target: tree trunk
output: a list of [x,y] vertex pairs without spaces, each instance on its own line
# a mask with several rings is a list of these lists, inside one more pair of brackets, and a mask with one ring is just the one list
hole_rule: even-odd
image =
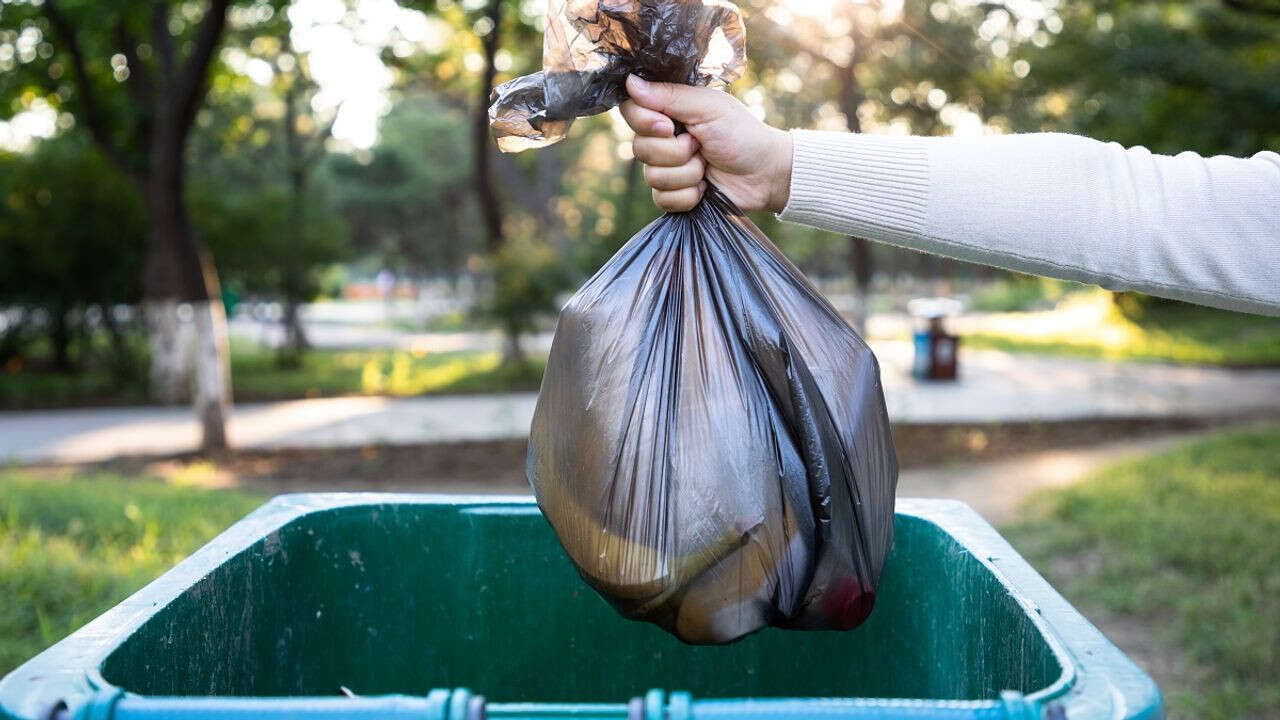
[[49,338],[53,348],[53,365],[56,370],[64,372],[73,369],[70,357],[71,329],[68,319],[69,309],[60,304],[56,304],[50,311],[50,327]]
[[[643,186],[643,164],[637,159],[633,157],[628,164],[624,196],[621,202],[622,206],[619,222],[615,230],[616,235],[622,237],[628,237],[633,234],[633,228],[636,223],[636,198]],[[645,208],[649,209],[650,196],[647,188],[643,188]]]
[[[144,271],[144,291],[147,299],[149,322],[152,333],[152,379],[155,395],[163,401],[182,396],[181,389],[189,388],[202,433],[201,448],[206,451],[227,448],[226,422],[230,411],[230,385],[228,333],[217,276],[212,260],[194,235],[188,221],[183,190],[182,145],[176,132],[166,132],[161,121],[153,136],[144,190],[149,224],[148,246]],[[193,353],[184,353],[178,306],[186,303],[191,309],[195,340]],[[193,367],[195,376],[187,375]]]
[[276,357],[279,365],[286,367],[299,367],[308,344],[300,321],[299,304],[304,300],[305,278],[301,249],[305,239],[305,204],[309,169],[296,124],[297,80],[289,85],[285,95],[285,113],[283,131],[290,186],[290,218],[289,227],[291,245],[299,251],[287,254],[283,271],[282,293],[285,305],[283,319],[285,337]]
[[193,302],[196,345],[194,356],[194,407],[202,429],[202,451],[217,450],[229,447],[226,426],[231,403],[230,391],[229,340],[224,307],[220,299]]
[[524,367],[527,362],[527,358],[523,350],[519,328],[509,323],[504,323],[503,361],[504,365],[511,367]]
[[[474,180],[477,197],[485,228],[486,246],[491,256],[496,256],[503,246],[502,212],[499,197],[493,182],[491,166],[493,144],[490,139],[488,108],[496,74],[495,61],[501,25],[502,5],[505,0],[489,0],[486,16],[491,22],[492,26],[488,34],[481,38],[484,58],[484,70],[473,118],[473,146]],[[523,355],[520,349],[518,331],[509,323],[504,323],[504,363],[523,363]],[[495,285],[494,292],[499,292]]]
[[131,356],[125,330],[114,315],[114,309],[110,303],[104,303],[99,306],[101,312],[102,324],[108,335],[110,346],[108,364],[113,381],[120,386],[131,385],[135,378],[136,364]]
[[28,319],[28,313],[25,308],[18,307],[12,310],[13,316],[0,334],[0,366],[6,366],[12,358],[19,355],[25,344]]
[[302,355],[311,347],[300,319],[300,307],[301,303],[292,298],[286,297],[284,305],[283,323],[285,332],[284,339],[278,354],[278,363],[283,367],[297,367],[301,365]]
[[177,299],[163,299],[147,300],[144,304],[150,351],[150,388],[153,399],[166,404],[174,404],[184,401],[189,397],[190,383],[188,343],[184,341]]
[[488,108],[496,74],[495,61],[500,31],[503,0],[489,0],[486,16],[493,24],[488,34],[481,38],[484,58],[484,70],[473,118],[473,154],[475,187],[485,228],[487,249],[495,254],[501,247],[503,242],[501,208],[492,176],[491,165],[492,146],[488,118]]
[[867,332],[867,318],[869,314],[869,302],[873,268],[872,249],[869,241],[861,237],[849,236],[849,263],[854,278],[855,306],[853,312],[852,323],[856,331],[865,336]]
[[[187,220],[183,187],[185,142],[207,90],[208,70],[225,29],[230,0],[209,0],[191,39],[177,49],[170,28],[170,3],[151,3],[151,46],[157,58],[153,68],[131,56],[136,47],[122,16],[115,28],[130,66],[129,101],[138,106],[152,105],[152,111],[129,128],[130,145],[118,146],[100,112],[96,86],[87,75],[85,57],[76,35],[76,27],[53,0],[41,3],[52,29],[67,46],[81,110],[77,115],[103,153],[139,184],[144,199],[148,224],[147,252],[143,274],[144,302],[152,335],[152,380],[157,398],[179,398],[189,381],[183,376],[188,364],[181,360],[183,349],[180,307],[191,306],[197,338],[195,402],[202,428],[204,449],[225,447],[230,386],[226,321],[216,272],[210,257],[194,236]],[[136,162],[139,150],[146,150],[146,162]]]
[[555,207],[555,201],[558,196],[563,175],[559,147],[545,149],[537,154],[537,179],[536,188],[531,189],[535,194],[537,211],[536,215],[540,230],[551,246],[564,255],[569,256],[572,250],[570,238],[562,229]]
[[[865,335],[871,284],[874,275],[873,256],[869,240],[852,235],[848,237],[849,243],[848,256],[851,272],[854,279],[854,306],[852,322],[856,331]],[[856,54],[851,64],[841,75],[841,85],[840,98],[841,110],[846,119],[846,125],[850,132],[861,132],[861,124],[857,112],[865,96],[858,84],[854,71],[862,57]],[[855,42],[859,48],[864,44],[861,37],[855,36]]]

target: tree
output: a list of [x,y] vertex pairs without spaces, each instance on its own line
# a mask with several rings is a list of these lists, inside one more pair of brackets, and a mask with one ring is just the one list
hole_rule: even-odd
[[[94,148],[82,132],[74,131],[40,142],[27,154],[0,154],[0,259],[0,303],[16,305],[22,315],[18,327],[41,326],[50,342],[54,369],[67,372],[84,362],[90,342],[86,319],[91,308],[108,332],[118,360],[128,351],[113,311],[116,305],[137,302],[144,233],[140,196]],[[78,357],[73,357],[73,341],[80,339]],[[5,354],[21,351],[17,342]]]
[[[283,299],[285,339],[278,351],[281,366],[297,366],[308,344],[299,316],[299,307],[318,292],[317,266],[338,260],[344,251],[340,218],[327,202],[325,188],[316,188],[315,177],[328,154],[326,149],[338,108],[317,112],[313,107],[319,89],[310,72],[308,55],[295,52],[290,36],[291,25],[281,12],[269,20],[231,29],[222,61],[228,66],[210,92],[206,110],[193,139],[192,155],[201,165],[198,222],[225,273],[247,290],[269,293]],[[254,67],[253,78],[246,74],[247,67]]]
[[[1142,145],[1157,153],[1172,154],[1190,150],[1204,155],[1223,154],[1247,156],[1262,150],[1280,151],[1280,36],[1280,5],[1271,0],[1226,0],[1202,3],[1179,3],[1154,0],[1094,0],[1061,7],[1061,32],[1043,47],[1025,46],[1021,57],[1029,63],[1028,92],[1038,99],[1020,119],[1019,129],[1068,131],[1132,146]],[[1150,306],[1177,303],[1135,293],[1115,293],[1112,298],[1121,313],[1137,318]]]
[[1020,123],[1020,129],[1049,129],[1081,133],[1127,145],[1143,145],[1156,152],[1170,154],[1190,150],[1205,154],[1221,153],[1246,156],[1265,149],[1280,150],[1280,54],[1280,14],[1275,3],[1262,0],[1192,3],[1157,0],[1097,0],[1066,5],[1061,8],[1061,32],[1043,48],[1024,47],[1022,56],[1030,65],[1027,92],[1038,99]]
[[475,105],[472,111],[472,133],[474,173],[476,193],[485,227],[486,244],[490,252],[496,254],[502,249],[503,235],[501,202],[494,185],[491,168],[494,145],[490,136],[488,113],[490,97],[495,86],[497,52],[502,26],[503,4],[508,0],[488,0],[484,13],[473,26],[481,41],[483,64]]
[[[516,258],[508,254],[505,261],[498,261],[514,226],[536,226],[526,237],[540,236],[555,245],[564,245],[553,206],[561,186],[561,153],[542,152],[538,158],[518,160],[498,155],[489,130],[488,112],[492,91],[503,73],[516,68],[524,69],[540,64],[541,20],[527,15],[522,4],[513,0],[489,0],[476,6],[425,2],[406,3],[447,19],[461,30],[442,52],[398,62],[416,82],[425,83],[435,96],[465,111],[469,116],[472,188],[494,279],[490,308],[512,308],[500,297],[515,290],[501,288],[502,279],[515,275],[496,271],[501,262],[514,262]],[[506,337],[504,363],[517,364],[524,362],[518,353],[520,338],[509,335],[525,325],[523,318],[512,317],[502,321]],[[458,65],[474,69],[467,75],[458,72]]]
[[[209,254],[193,230],[186,208],[184,150],[208,85],[209,71],[227,22],[231,0],[100,3],[89,0],[46,0],[36,4],[9,4],[0,9],[0,26],[39,36],[37,50],[13,72],[0,77],[0,97],[20,100],[41,94],[51,106],[74,117],[108,159],[138,187],[143,200],[148,229],[142,281],[145,309],[151,332],[152,389],[161,400],[172,401],[183,395],[187,366],[179,339],[179,306],[192,307],[195,330],[193,400],[202,431],[202,448],[213,449],[227,446],[226,421],[230,403],[229,347],[217,273]],[[272,13],[271,6],[257,2],[255,12]]]
[[408,276],[436,275],[455,280],[474,251],[483,251],[468,155],[469,133],[466,113],[442,102],[437,94],[417,93],[401,98],[379,124],[379,139],[365,158],[337,154],[329,160],[328,170],[334,181],[335,199],[351,230],[355,251],[377,257],[380,263]]
[[[207,173],[191,188],[190,199],[193,222],[200,230],[224,270],[223,276],[234,287],[284,300],[286,318],[290,307],[312,298],[319,292],[322,268],[346,255],[346,227],[331,205],[329,189],[318,183],[308,183],[299,213],[293,187],[286,181],[282,166],[264,166],[262,174],[253,183],[237,185],[219,163],[209,163]],[[303,349],[290,339],[286,324],[286,343],[277,349],[277,362],[284,367],[295,367],[301,362]]]
[[556,300],[568,281],[564,259],[545,243],[538,242],[526,237],[510,238],[492,259],[494,279],[494,291],[484,306],[485,312],[499,322],[503,328],[506,344],[503,354],[506,362],[513,367],[527,366],[527,359],[520,343],[520,336],[535,329],[535,321],[541,315],[558,311]]
[[[997,24],[991,18],[1010,17],[1002,4],[949,2],[895,3],[865,2],[829,3],[785,3],[745,0],[743,4],[751,11],[748,56],[757,88],[748,88],[743,95],[776,125],[865,132],[894,132],[926,135],[984,131],[983,123],[1005,128],[1009,123],[986,112],[992,106],[1003,108],[1011,105],[1019,79],[1004,36],[988,32]],[[855,324],[865,320],[866,300],[877,262],[896,265],[918,264],[910,251],[875,245],[857,237],[849,237],[845,258],[860,299]],[[779,241],[799,235],[795,229],[784,228]]]
[[[313,173],[325,153],[325,143],[331,134],[337,111],[327,120],[317,122],[310,110],[318,86],[306,70],[306,58],[283,64],[283,59],[294,55],[287,30],[280,35],[282,49],[275,62],[281,70],[285,111],[281,126],[289,192],[289,237],[294,248],[302,248],[306,243],[307,199]],[[307,276],[308,267],[301,252],[288,253],[283,265],[282,290],[285,302],[286,339],[282,349],[292,364],[298,364],[302,352],[308,345],[299,318],[299,305],[316,291]]]

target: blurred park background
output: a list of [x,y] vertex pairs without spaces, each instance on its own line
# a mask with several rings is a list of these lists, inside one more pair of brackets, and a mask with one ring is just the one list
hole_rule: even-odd
[[[275,492],[320,489],[522,492],[524,439],[559,303],[655,213],[616,112],[577,122],[568,141],[535,153],[500,157],[488,136],[486,109],[493,85],[539,67],[544,0],[136,0],[0,0],[0,464],[0,673],[7,671],[148,581]],[[1061,591],[1162,683],[1173,717],[1280,717],[1280,322],[974,266],[756,217],[756,222],[868,338],[880,358],[903,468],[901,494],[962,498],[994,522]],[[1162,152],[1245,155],[1280,148],[1280,3],[1275,0],[745,0],[750,72],[731,89],[758,115],[779,126],[928,135],[1068,131]],[[944,296],[959,310],[947,326],[961,338],[956,382],[913,379],[910,300]]]

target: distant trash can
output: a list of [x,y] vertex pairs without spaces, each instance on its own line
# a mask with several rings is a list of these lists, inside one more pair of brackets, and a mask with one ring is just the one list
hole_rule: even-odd
[[277,497],[147,587],[0,680],[0,717],[110,719],[415,718],[422,720],[768,720],[892,718],[975,720],[1079,720],[1162,717],[1161,696],[1153,682],[1050,587],[995,531],[965,505],[952,501],[898,500],[896,538],[873,613],[864,625],[851,632],[800,632],[770,628],[727,646],[686,646],[652,625],[624,620],[580,580],[532,499],[417,495],[319,494]]
[[944,318],[959,313],[961,306],[958,301],[948,298],[924,298],[908,301],[908,311],[916,320],[916,327],[913,333],[914,359],[911,374],[918,379],[931,380],[956,380],[958,373],[958,336],[948,333],[945,328]]

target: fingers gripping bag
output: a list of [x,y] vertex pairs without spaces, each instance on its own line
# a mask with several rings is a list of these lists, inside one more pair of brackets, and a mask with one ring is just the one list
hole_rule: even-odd
[[[768,625],[797,629],[850,629],[868,617],[892,538],[897,467],[876,358],[827,301],[723,193],[711,186],[693,211],[666,214],[639,232],[572,297],[560,315],[531,428],[526,471],[542,511],[583,578],[627,618],[653,622],[690,644],[728,643]],[[629,72],[651,80],[707,85],[728,83],[745,64],[743,24],[735,7],[707,0],[551,0],[542,71],[497,87],[489,118],[503,150],[518,150],[559,141],[574,117],[602,112],[625,100],[624,79]]]

